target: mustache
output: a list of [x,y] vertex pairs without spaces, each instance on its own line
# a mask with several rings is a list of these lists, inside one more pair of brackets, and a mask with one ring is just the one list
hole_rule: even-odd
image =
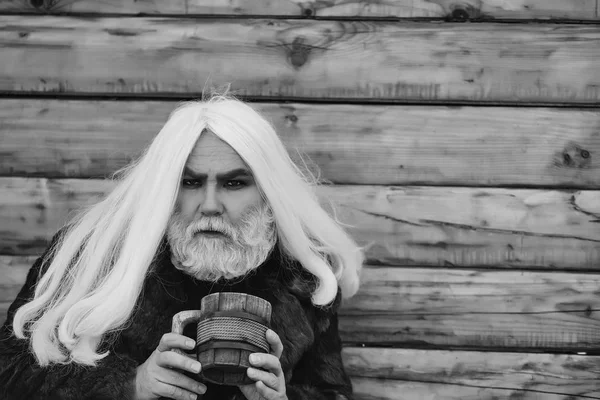
[[235,230],[233,226],[222,219],[223,218],[216,217],[212,218],[204,218],[194,221],[189,225],[187,229],[187,233],[192,236],[200,232],[205,231],[211,231],[218,232],[226,236],[231,237],[235,237]]
[[[237,239],[240,234],[240,230],[246,229],[255,222],[254,220],[267,210],[260,207],[252,207],[243,213],[237,226],[225,220],[222,216],[208,217],[201,217],[190,222],[186,230],[186,234],[191,237],[203,231],[211,231],[218,232],[231,239]],[[272,221],[272,214],[267,217],[267,221]]]

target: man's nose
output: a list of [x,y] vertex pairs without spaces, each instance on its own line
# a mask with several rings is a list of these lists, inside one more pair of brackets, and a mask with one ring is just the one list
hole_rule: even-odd
[[209,216],[219,215],[223,213],[223,206],[218,197],[218,194],[215,188],[208,185],[205,191],[205,195],[203,201],[200,206],[200,211],[202,215]]

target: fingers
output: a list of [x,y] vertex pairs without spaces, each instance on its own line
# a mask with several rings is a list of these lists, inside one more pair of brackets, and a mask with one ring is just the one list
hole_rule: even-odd
[[157,379],[166,385],[186,390],[195,394],[203,394],[206,392],[207,386],[181,373],[177,372],[173,370],[167,370]]
[[196,400],[198,397],[196,393],[187,390],[176,386],[159,382],[156,394],[160,396],[166,397],[170,399],[181,400]]
[[187,371],[194,373],[199,373],[201,369],[201,364],[194,359],[171,351],[165,351],[158,354],[156,364],[162,367],[174,368]]
[[282,394],[278,391],[268,387],[261,381],[257,381],[255,385],[257,391],[262,397],[263,398],[267,400],[276,400],[281,399]]
[[273,374],[273,373],[253,368],[248,368],[247,373],[248,377],[249,377],[255,381],[259,381],[264,383],[268,387],[278,392],[281,388],[281,379]]
[[195,341],[183,335],[178,334],[174,333],[167,333],[162,336],[160,341],[156,349],[161,352],[170,350],[176,348],[178,349],[189,350],[193,349],[195,346]]
[[278,377],[283,375],[281,364],[279,359],[273,355],[269,354],[261,353],[254,353],[250,355],[249,361],[252,365],[266,370]]
[[194,358],[182,352],[184,350],[192,350],[195,346],[194,340],[182,335],[174,333],[168,333],[163,335],[156,349],[152,354],[136,371],[136,398],[152,398],[165,397],[178,400],[197,399],[198,395],[206,393],[206,386],[183,373],[188,371],[196,375],[201,369],[201,364]]
[[283,352],[283,345],[279,337],[273,330],[269,329],[266,333],[266,338],[268,343],[269,343],[271,350],[271,354],[275,355],[278,358],[280,358]]
[[259,381],[263,381],[267,386],[275,389],[275,390],[279,389],[281,379],[283,375],[281,364],[279,359],[283,351],[283,345],[278,335],[270,329],[266,333],[266,338],[271,348],[271,354],[259,353],[255,353],[251,354],[249,360],[252,365],[267,371],[263,371],[255,368],[249,368],[248,373],[250,378]]
[[285,381],[280,360],[279,360],[283,352],[283,345],[280,338],[273,330],[269,329],[266,333],[266,338],[271,350],[271,354],[259,353],[255,353],[251,354],[249,360],[252,365],[257,368],[248,367],[247,376],[256,381],[255,386],[257,392],[264,398],[268,400],[275,400],[285,398]]

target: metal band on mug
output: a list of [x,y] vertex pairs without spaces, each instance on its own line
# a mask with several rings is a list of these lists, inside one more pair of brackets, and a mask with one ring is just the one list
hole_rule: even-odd
[[203,319],[209,319],[215,317],[233,317],[247,319],[254,321],[263,325],[269,327],[268,320],[264,318],[257,315],[242,311],[230,310],[232,311],[216,311],[203,314]]

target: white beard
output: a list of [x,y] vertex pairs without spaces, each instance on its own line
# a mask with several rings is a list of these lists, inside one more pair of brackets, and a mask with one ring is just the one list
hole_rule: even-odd
[[[188,224],[183,219],[179,213],[175,213],[169,222],[167,229],[167,239],[172,251],[171,261],[175,267],[199,280],[214,282],[222,278],[231,279],[246,275],[262,264],[266,259],[275,245],[277,237],[274,219],[270,207],[265,205],[250,210],[243,215],[238,226],[233,226],[221,217],[203,217]],[[213,238],[208,237],[197,233],[203,230],[220,231],[226,235]]]

